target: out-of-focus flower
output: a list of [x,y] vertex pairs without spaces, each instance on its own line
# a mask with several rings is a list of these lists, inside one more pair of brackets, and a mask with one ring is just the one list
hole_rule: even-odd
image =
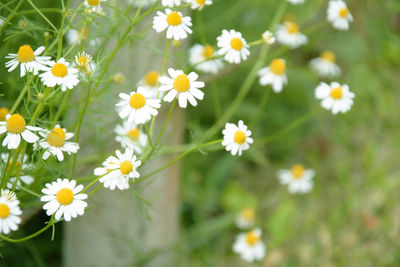
[[255,213],[254,209],[250,207],[247,207],[240,211],[236,218],[236,226],[240,229],[246,229],[250,228],[254,225]]
[[335,54],[331,51],[323,51],[320,56],[311,60],[310,63],[311,68],[321,76],[324,77],[333,77],[338,76],[341,74],[341,70],[339,66],[336,63],[336,58]]
[[287,84],[286,68],[286,64],[284,60],[284,59],[279,58],[271,61],[270,65],[261,69],[258,71],[259,81],[260,85],[264,86],[269,85],[271,85],[274,91],[274,92],[278,93],[282,91],[283,87],[283,86]]
[[217,46],[220,48],[217,53],[220,55],[224,55],[224,59],[230,63],[234,63],[237,64],[241,62],[241,60],[246,60],[249,55],[250,55],[249,46],[244,38],[243,38],[241,33],[234,30],[226,31],[228,30],[223,30],[221,35],[217,39]]
[[162,6],[172,7],[174,6],[178,6],[182,4],[182,2],[181,4],[182,0],[162,0],[162,3],[161,1]]
[[298,4],[302,4],[306,1],[304,0],[286,0],[292,4],[296,5]]
[[166,9],[164,13],[158,10],[156,15],[153,20],[153,29],[157,32],[162,32],[167,29],[166,35],[167,39],[172,39],[177,40],[186,39],[188,35],[192,33],[192,31],[190,28],[192,25],[191,18],[188,16],[183,16],[181,12],[175,11],[169,10],[171,9]]
[[195,69],[201,71],[205,73],[209,73],[216,74],[223,67],[223,63],[221,59],[219,58],[212,58],[217,55],[215,51],[213,46],[209,45],[205,45],[195,44],[189,51],[189,60],[190,64],[194,66]]
[[197,99],[202,100],[205,94],[198,88],[202,88],[205,86],[204,82],[197,81],[198,75],[194,72],[192,72],[187,75],[181,70],[175,70],[171,68],[168,69],[168,73],[171,78],[167,76],[163,76],[159,78],[161,85],[159,90],[169,92],[164,96],[163,100],[167,102],[172,102],[174,98],[178,98],[178,103],[181,108],[187,108],[187,101],[193,106],[197,105]]
[[92,13],[96,13],[100,15],[104,15],[104,12],[102,7],[101,6],[101,2],[104,2],[108,0],[85,0],[84,3],[84,4],[87,8],[87,12]]
[[241,256],[242,259],[248,262],[253,262],[257,260],[261,260],[264,258],[266,251],[266,245],[262,242],[261,237],[262,231],[258,228],[253,230],[246,233],[242,233],[238,235],[234,244],[233,245],[233,251]]
[[148,91],[152,93],[152,97],[156,98],[159,97],[160,97],[158,87],[159,89],[159,76],[160,76],[159,72],[153,70],[148,72],[147,72],[143,78],[139,81],[138,85]]
[[332,82],[329,86],[327,83],[321,82],[317,87],[315,91],[315,97],[321,100],[321,105],[324,109],[331,110],[333,114],[341,113],[345,113],[350,110],[354,102],[353,100],[355,96],[355,94],[349,90],[349,86],[345,84],[341,85],[336,82]]
[[4,121],[6,119],[6,115],[9,114],[9,109],[5,107],[1,107],[0,110],[0,121]]
[[285,170],[283,169],[278,171],[278,176],[280,183],[284,185],[288,185],[288,189],[290,193],[294,194],[296,193],[303,194],[311,192],[313,185],[313,178],[315,174],[314,170],[310,169],[305,169],[304,165],[298,164],[293,166],[290,170]]
[[129,148],[133,150],[136,154],[142,154],[143,148],[146,146],[147,142],[147,135],[139,129],[137,125],[133,123],[129,123],[128,121],[124,121],[122,125],[118,124],[115,128],[114,130],[117,135],[116,137],[116,141],[120,143],[121,143],[122,147],[125,148]]
[[[28,163],[28,156],[25,154],[23,158],[22,162],[19,160],[15,161],[11,160],[9,162],[8,168],[10,168],[10,166],[13,166],[13,169],[11,169],[10,174],[11,177],[7,183],[7,188],[11,189],[13,188],[15,183],[16,183],[16,188],[19,189],[22,184],[25,185],[29,185],[33,183],[34,179],[31,175],[25,174],[29,172],[33,165]],[[9,154],[9,153],[1,153],[1,158],[4,164],[4,167],[8,160]],[[17,176],[19,177],[17,181]]]
[[239,120],[238,125],[231,123],[226,123],[225,128],[222,132],[224,139],[221,145],[225,146],[226,151],[231,151],[231,154],[234,155],[238,154],[239,156],[243,153],[241,152],[249,149],[249,144],[253,144],[253,139],[250,137],[252,133],[251,132],[243,122],[242,120]]
[[262,38],[265,43],[269,45],[273,45],[271,44],[275,43],[276,39],[270,31],[267,31],[262,34]]
[[212,4],[212,0],[187,0],[188,3],[191,4],[191,8],[194,9],[202,10],[206,5],[210,5]]
[[353,21],[353,17],[348,8],[345,2],[341,0],[331,0],[328,7],[327,12],[327,17],[328,21],[332,24],[335,29],[340,30],[348,30],[349,28],[349,23]]
[[308,42],[308,38],[303,34],[299,31],[299,27],[295,22],[291,21],[287,21],[282,25],[278,25],[277,30],[275,35],[278,41],[282,44],[286,45],[292,49],[296,48],[307,43]]
[[10,72],[16,68],[20,65],[20,75],[22,78],[25,74],[27,72],[33,73],[33,75],[37,75],[39,71],[42,71],[47,69],[46,65],[49,63],[50,57],[46,56],[38,56],[44,51],[45,47],[41,46],[34,51],[33,50],[30,45],[26,44],[19,47],[17,54],[9,53],[5,58],[10,59],[5,65],[9,72]]

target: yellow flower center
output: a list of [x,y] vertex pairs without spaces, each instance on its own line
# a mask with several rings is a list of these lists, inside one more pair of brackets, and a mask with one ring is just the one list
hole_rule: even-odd
[[253,209],[251,208],[245,208],[242,212],[242,216],[246,221],[250,221],[253,220],[255,213]]
[[344,7],[340,9],[339,12],[339,16],[343,18],[346,18],[348,16],[349,12],[348,8],[346,7]]
[[178,12],[174,12],[174,11],[169,14],[168,13],[167,20],[166,18],[168,24],[170,25],[177,26],[181,24],[182,20],[182,19]]
[[258,235],[256,235],[253,231],[246,233],[246,241],[249,246],[253,246],[258,243],[260,239]]
[[291,172],[294,178],[296,179],[300,179],[304,174],[305,170],[304,166],[300,164],[298,164],[294,165],[291,169]]
[[291,33],[289,34],[294,34],[299,32],[299,27],[296,23],[292,22],[286,22],[285,25],[287,32]]
[[35,58],[34,52],[33,51],[30,45],[22,45],[24,46],[20,46],[18,51],[17,54],[17,58],[20,63],[24,63],[33,61]]
[[245,142],[246,138],[246,136],[244,132],[240,130],[236,131],[236,132],[234,136],[234,142],[241,145],[242,144]]
[[157,71],[151,71],[147,73],[145,77],[145,83],[150,86],[152,87],[156,86],[158,82],[159,74]]
[[18,134],[22,133],[25,129],[26,127],[26,123],[24,119],[21,115],[17,114],[13,114],[7,121],[7,123],[6,125],[8,132],[9,132],[13,134]]
[[322,58],[327,61],[334,63],[336,62],[336,58],[335,54],[331,51],[327,51],[329,50],[322,52],[320,56]]
[[240,38],[234,37],[236,38],[232,38],[230,44],[233,49],[238,51],[242,49],[243,45],[244,45],[242,40]]
[[211,58],[214,54],[214,50],[213,46],[209,45],[204,46],[204,49],[202,54],[204,58],[205,57],[207,59]]
[[0,121],[4,121],[6,117],[7,114],[9,114],[9,109],[4,107],[2,108],[0,108]]
[[78,64],[82,67],[86,67],[88,60],[89,59],[85,56],[80,56],[77,60]]
[[185,92],[189,90],[190,88],[190,81],[187,75],[185,74],[180,74],[174,79],[173,86],[176,91],[181,92]]
[[205,0],[196,0],[196,2],[200,5],[204,5],[205,4]]
[[47,142],[52,146],[57,147],[61,147],[64,145],[65,141],[66,134],[63,129],[59,128],[54,128],[49,134],[47,138]]
[[133,170],[133,166],[131,162],[127,160],[127,161],[122,162],[120,165],[120,170],[123,175],[127,175],[128,174]]
[[0,218],[3,219],[7,218],[10,214],[10,207],[9,209],[8,205],[1,203],[0,206]]
[[66,188],[62,188],[64,189],[59,190],[57,194],[56,193],[56,198],[59,203],[63,205],[68,205],[72,203],[74,199],[74,195],[71,189]]
[[98,6],[100,4],[100,0],[87,0],[87,3],[91,6]]
[[126,136],[131,139],[134,140],[136,140],[139,136],[139,130],[137,128],[133,128],[135,129],[132,129],[126,133]]
[[284,60],[280,58],[276,59],[275,59],[271,62],[269,67],[271,72],[277,75],[283,75],[286,69],[286,64]]
[[141,94],[137,93],[135,93],[131,95],[129,102],[130,106],[135,109],[139,109],[145,106],[146,102],[146,101],[145,97]]
[[59,77],[65,77],[68,73],[67,67],[64,64],[60,63],[55,63],[52,68],[51,71],[54,76]]
[[330,94],[330,98],[331,97],[336,100],[338,100],[342,98],[343,94],[342,87],[340,86],[338,87],[337,87],[331,90]]

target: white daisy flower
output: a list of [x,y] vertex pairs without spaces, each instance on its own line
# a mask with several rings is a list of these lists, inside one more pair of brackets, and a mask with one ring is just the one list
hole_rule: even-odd
[[175,70],[169,67],[168,72],[171,78],[165,76],[161,76],[159,80],[161,84],[159,91],[168,91],[168,93],[164,96],[163,100],[167,102],[172,102],[174,98],[178,98],[179,106],[182,108],[186,108],[187,104],[187,100],[193,106],[197,105],[196,99],[202,100],[205,94],[197,88],[202,88],[205,86],[204,82],[197,81],[198,75],[194,72],[192,72],[187,75],[181,70]]
[[345,2],[341,0],[331,0],[328,7],[327,12],[327,18],[330,23],[332,23],[333,27],[338,30],[348,30],[349,28],[349,23],[353,21],[353,17],[348,8]]
[[278,177],[282,185],[288,185],[288,191],[292,194],[298,193],[303,194],[311,192],[313,185],[313,178],[315,174],[314,170],[310,169],[305,169],[304,165],[298,164],[293,166],[290,170],[285,170],[283,169],[278,171]]
[[157,109],[162,105],[160,99],[152,98],[152,92],[150,92],[141,87],[139,87],[136,92],[132,91],[129,95],[124,93],[120,93],[119,96],[122,100],[115,105],[121,107],[119,115],[122,119],[128,118],[128,122],[133,122],[136,124],[142,124],[150,120],[152,116],[156,116],[158,113]]
[[9,114],[9,109],[5,107],[1,107],[0,110],[0,121],[4,121],[6,119],[6,115]]
[[241,256],[242,259],[248,262],[252,262],[261,260],[264,258],[266,251],[266,245],[262,242],[261,237],[262,231],[258,228],[253,230],[246,233],[242,233],[237,236],[234,244],[233,245],[233,251]]
[[158,10],[156,15],[153,20],[153,27],[156,32],[161,32],[167,29],[166,36],[169,39],[179,40],[187,38],[188,34],[193,33],[189,26],[192,26],[191,18],[188,16],[183,16],[181,12],[175,11],[169,10],[171,9],[166,9],[164,13]]
[[158,89],[159,87],[159,76],[160,76],[159,72],[153,70],[148,72],[147,72],[143,78],[139,81],[138,86],[139,86],[152,93],[152,97],[154,98],[160,97]]
[[5,65],[6,68],[8,68],[8,72],[12,71],[20,65],[20,75],[22,78],[25,74],[27,72],[33,73],[33,75],[37,75],[39,71],[42,71],[47,69],[46,65],[49,63],[50,57],[46,56],[38,56],[44,51],[45,47],[41,46],[34,51],[31,46],[26,44],[19,47],[17,54],[9,53],[5,58],[10,59]]
[[74,142],[65,141],[71,139],[74,135],[74,133],[68,133],[66,129],[59,126],[61,125],[57,125],[51,130],[47,130],[44,132],[39,132],[43,139],[39,141],[38,145],[35,144],[34,148],[38,150],[39,146],[45,150],[42,157],[43,160],[47,160],[51,154],[57,157],[58,161],[63,161],[64,157],[63,152],[65,152],[69,155],[72,153],[77,153],[79,149],[79,145]]
[[292,4],[296,5],[298,4],[302,4],[306,1],[304,0],[286,0]]
[[103,167],[97,168],[93,171],[96,176],[102,176],[99,181],[99,182],[103,183],[105,188],[108,188],[113,191],[116,187],[121,190],[128,189],[129,187],[129,180],[132,179],[139,178],[140,174],[135,170],[141,165],[141,161],[137,160],[135,155],[133,155],[133,150],[127,147],[123,155],[118,149],[116,152],[117,157],[111,156],[106,159],[103,163]]
[[216,56],[216,53],[213,46],[209,45],[205,45],[195,44],[189,51],[189,60],[190,64],[194,66],[195,69],[201,71],[205,73],[209,73],[216,74],[222,68],[224,64],[220,58],[212,58]]
[[21,115],[17,114],[12,115],[8,114],[6,116],[6,121],[0,121],[0,135],[6,132],[8,132],[2,143],[3,146],[7,146],[8,149],[16,149],[19,145],[21,141],[21,136],[27,143],[33,143],[39,140],[39,137],[31,131],[38,131],[42,130],[40,127],[28,126],[27,127],[25,119]]
[[126,2],[128,2],[134,6],[136,7],[140,7],[145,8],[150,6],[154,4],[157,0],[129,0]]
[[91,13],[96,13],[100,15],[104,15],[104,12],[102,7],[101,6],[101,2],[104,2],[108,0],[85,0],[84,3],[84,4],[87,8],[87,11]]
[[278,25],[277,29],[276,34],[275,34],[278,41],[282,44],[286,45],[292,49],[296,48],[307,43],[308,42],[308,38],[303,34],[299,31],[299,26],[295,23],[291,21],[287,21],[282,25]]
[[243,121],[239,119],[238,126],[232,123],[226,123],[225,128],[222,132],[224,139],[221,145],[225,146],[226,151],[231,151],[231,154],[234,155],[238,154],[239,156],[243,153],[241,152],[249,149],[249,144],[253,144],[253,139],[250,137],[252,133],[251,132],[243,122]]
[[116,137],[116,141],[120,143],[121,143],[122,147],[125,148],[129,148],[133,150],[136,154],[142,154],[143,148],[146,146],[147,142],[147,136],[144,132],[140,130],[136,124],[127,122],[128,121],[124,121],[122,125],[118,124],[115,128],[114,130],[117,135]]
[[87,73],[92,73],[94,70],[95,65],[94,64],[92,61],[92,56],[84,51],[80,52],[75,56],[75,63],[78,69]]
[[70,63],[65,61],[64,58],[61,58],[56,62],[53,61],[49,62],[49,67],[46,68],[45,72],[39,75],[43,84],[49,87],[53,87],[57,85],[61,85],[61,90],[66,91],[67,89],[71,89],[79,83],[78,74],[78,69],[71,67],[69,67]]
[[349,90],[349,86],[345,84],[341,85],[336,82],[332,82],[329,86],[327,83],[321,82],[317,87],[315,91],[315,98],[322,100],[321,105],[324,109],[331,110],[333,114],[341,113],[345,113],[350,110],[352,105],[353,105],[355,94]]
[[249,207],[248,207],[244,209],[237,215],[235,222],[236,222],[236,226],[240,229],[246,229],[250,228],[254,225],[255,213],[254,209]]
[[257,74],[260,77],[259,82],[262,86],[271,85],[273,89],[274,92],[278,93],[282,91],[283,87],[283,86],[287,84],[287,78],[285,70],[286,70],[286,64],[284,59],[278,58],[271,61],[270,65],[259,70]]
[[319,57],[315,58],[310,61],[310,67],[321,76],[324,77],[333,77],[338,76],[341,74],[341,70],[339,66],[336,63],[336,57],[334,53],[330,51],[323,51]]
[[268,31],[266,31],[262,34],[262,38],[265,43],[269,45],[271,45],[275,43],[276,39],[271,32],[267,30]]
[[234,63],[237,64],[241,62],[241,60],[246,60],[249,55],[250,55],[249,46],[243,37],[241,33],[234,30],[226,31],[228,30],[223,30],[221,35],[217,39],[217,46],[220,48],[217,53],[220,55],[224,55],[224,59],[230,63]]
[[183,1],[180,0],[162,0],[162,3],[161,1],[162,6],[172,7],[174,6],[178,6],[182,4],[181,2]]
[[79,214],[81,217],[84,213],[84,209],[87,207],[87,203],[83,200],[87,199],[87,195],[82,193],[78,194],[83,190],[84,186],[82,185],[76,185],[76,180],[71,180],[58,178],[55,182],[45,184],[46,187],[41,190],[44,195],[39,199],[43,202],[47,202],[43,207],[49,217],[55,213],[55,219],[58,220],[62,217],[67,221],[71,221],[71,218],[76,218]]
[[15,232],[18,228],[18,226],[21,222],[20,216],[22,212],[19,206],[19,201],[16,196],[13,192],[7,189],[1,189],[0,202],[0,233],[9,234],[11,230]]
[[[21,185],[29,185],[33,183],[34,179],[32,176],[28,175],[25,174],[28,170],[32,168],[32,164],[28,163],[28,156],[25,154],[21,164],[20,160],[15,162],[14,164],[12,160],[10,160],[9,165],[10,167],[12,163],[14,169],[11,170],[10,178],[8,182],[7,183],[7,188],[12,189],[14,186],[14,184],[17,180],[16,188],[19,189]],[[2,162],[3,160],[4,166],[7,162],[9,153],[2,153],[1,156]],[[18,175],[20,179],[16,180],[16,178]]]
[[212,4],[212,0],[187,0],[188,3],[191,4],[191,8],[194,9],[202,10],[206,5],[210,5]]

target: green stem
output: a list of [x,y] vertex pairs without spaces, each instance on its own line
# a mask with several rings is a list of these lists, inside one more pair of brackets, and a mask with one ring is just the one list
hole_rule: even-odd
[[249,127],[252,128],[257,124],[260,119],[262,114],[264,110],[270,94],[271,90],[268,88],[267,90],[266,88],[264,92],[258,108],[258,112],[256,116],[255,116],[253,121],[250,123]]
[[59,120],[68,103],[71,92],[70,90],[66,90],[68,91],[64,93],[62,102],[57,112],[53,121],[56,122]]
[[[57,36],[58,41],[57,58],[57,60],[61,57],[62,53],[63,43],[64,27],[66,14],[67,14],[69,7],[70,0],[67,0],[67,4],[65,9],[63,5],[63,12],[62,16],[60,29],[56,30],[58,34],[58,38]],[[61,0],[62,5],[63,3],[63,1],[65,0]]]
[[[14,113],[23,99],[30,86],[30,84],[32,80],[32,78],[27,78],[27,80],[24,87],[22,91],[19,95],[16,101],[12,107],[9,113],[12,114]],[[28,76],[29,74],[27,73],[26,75]]]
[[55,31],[57,31],[57,29],[54,25],[40,10],[33,4],[31,0],[27,0],[27,1],[36,11],[53,29]]
[[54,215],[53,215],[50,220],[48,224],[44,227],[36,232],[30,235],[23,238],[17,239],[13,239],[8,237],[1,234],[0,233],[0,238],[1,238],[6,241],[14,243],[18,243],[26,241],[31,239],[39,235],[45,231],[57,222],[54,221]]
[[41,197],[41,195],[29,189],[22,186],[19,186],[20,189],[30,194],[39,198]]
[[253,42],[251,42],[247,44],[251,47],[257,46],[264,43],[263,39],[258,40]]
[[8,25],[9,21],[11,21],[14,17],[15,16],[18,14],[17,12],[21,6],[24,1],[25,0],[20,0],[17,4],[12,12],[6,19],[0,27],[0,37],[2,34],[2,32],[4,28]]
[[135,183],[140,182],[146,179],[163,170],[167,168],[190,153],[202,148],[218,143],[220,143],[224,140],[222,139],[217,139],[219,140],[214,140],[200,145],[196,145],[196,146],[186,151],[181,154],[176,158],[167,163],[158,169],[150,173],[132,181],[132,183]]

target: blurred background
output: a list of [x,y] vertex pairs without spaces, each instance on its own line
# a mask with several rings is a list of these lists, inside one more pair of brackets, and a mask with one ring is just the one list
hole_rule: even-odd
[[[218,146],[188,155],[181,163],[177,208],[179,231],[174,241],[167,246],[146,252],[126,262],[126,266],[148,266],[151,258],[167,254],[176,266],[400,266],[400,194],[400,171],[398,160],[400,145],[399,108],[400,100],[400,2],[396,0],[346,0],[354,19],[349,31],[341,32],[334,30],[326,20],[327,1],[307,0],[304,5],[288,5],[285,16],[295,20],[309,39],[309,43],[301,48],[288,50],[276,45],[272,47],[265,65],[276,57],[283,57],[287,63],[288,84],[280,94],[271,93],[265,107],[259,115],[260,99],[270,87],[261,87],[256,81],[245,100],[230,121],[235,123],[240,119],[250,126],[255,142],[241,157],[235,157]],[[214,44],[223,29],[234,29],[241,32],[248,42],[258,40],[269,24],[281,0],[250,0],[246,1],[214,0],[213,5],[205,8],[199,17],[197,12],[193,12],[193,34],[187,43],[173,49],[172,53],[176,60],[170,62],[170,66],[187,67],[187,48],[196,43],[201,43],[203,31],[209,43]],[[200,75],[200,80],[207,81],[204,100],[196,108],[188,107],[184,118],[187,130],[181,140],[182,144],[191,143],[202,135],[221,115],[231,103],[257,58],[259,47],[255,47],[247,61],[237,66],[228,66],[217,76]],[[342,69],[338,82],[348,84],[356,96],[352,110],[344,115],[333,116],[330,112],[317,108],[320,104],[314,97],[314,90],[321,80],[309,67],[309,61],[325,50],[336,52],[337,62]],[[48,231],[33,240],[19,244],[0,243],[1,260],[0,266],[62,266],[64,235],[74,233],[63,231],[61,223],[55,232]],[[267,246],[267,255],[261,263],[247,264],[231,251],[238,230],[233,222],[238,212],[249,205],[256,210],[256,225],[263,230],[263,240]],[[38,39],[47,28],[38,15],[27,14],[14,18],[14,24],[1,36],[0,57],[3,66],[6,54],[12,52],[19,43]],[[314,190],[308,195],[290,195],[277,179],[277,169],[287,169],[298,162],[316,171]],[[0,73],[0,106],[12,105],[21,85],[2,66]],[[133,204],[140,214],[137,219],[145,224],[152,219],[146,215],[151,208],[151,196],[140,197],[136,194],[131,194]],[[34,212],[22,227],[21,233],[30,233],[39,229],[47,217],[43,212]],[[103,34],[112,28],[117,21],[112,16],[91,26],[93,32]],[[283,130],[305,114],[316,108],[320,111],[307,121],[288,131]],[[139,47],[162,57],[164,45]],[[131,37],[146,40],[145,33],[152,31],[148,20],[139,33]],[[60,8],[59,2],[41,0],[38,6]],[[137,70],[114,69],[109,72],[122,71],[128,77]],[[60,23],[58,14],[48,14],[54,23]],[[103,154],[88,169],[84,175],[90,175],[90,168],[101,162]],[[116,148],[115,144],[99,144],[98,152],[109,146]],[[6,16],[10,13],[0,5],[0,16]],[[136,77],[129,81],[133,85],[138,81]],[[96,117],[96,108],[88,116]],[[115,35],[119,36],[123,30],[116,29]],[[32,8],[24,4],[20,10]],[[128,49],[136,49],[128,42]],[[262,141],[263,137],[270,137],[267,142]],[[54,241],[49,242],[53,233]]]

